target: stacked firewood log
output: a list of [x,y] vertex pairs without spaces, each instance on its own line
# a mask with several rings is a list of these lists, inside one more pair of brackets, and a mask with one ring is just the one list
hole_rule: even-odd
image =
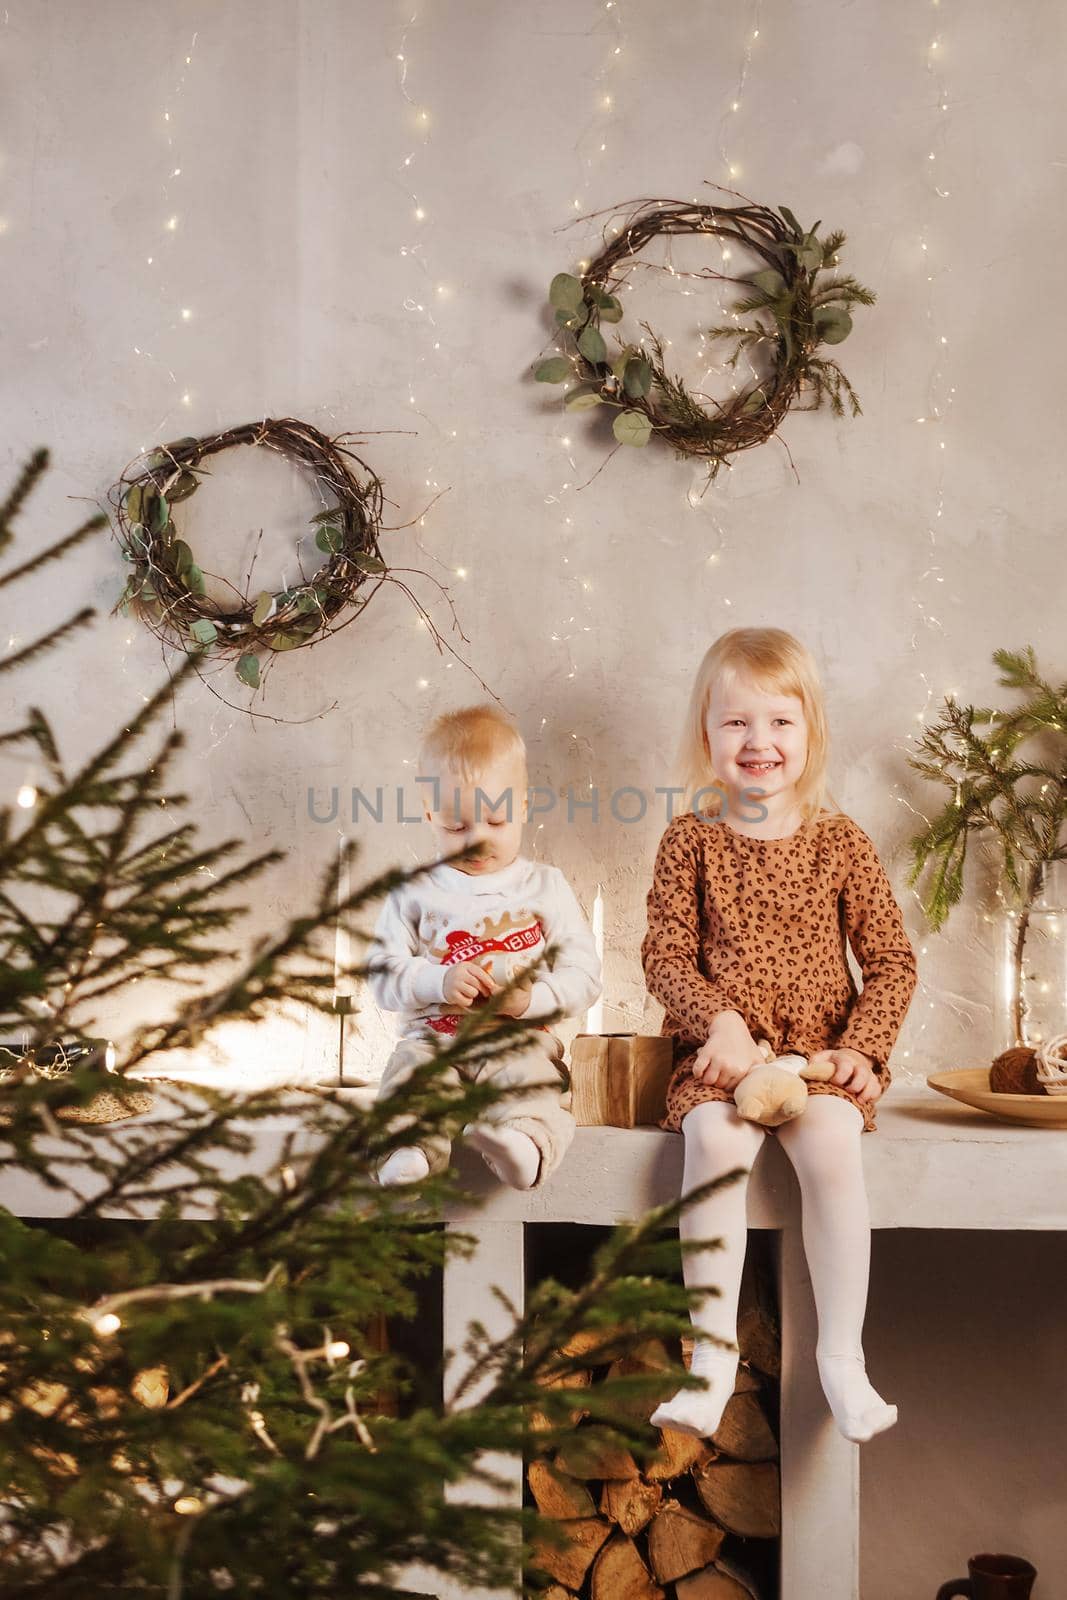
[[[777,1587],[764,1574],[776,1568],[776,1548],[766,1545],[779,1535],[780,1494],[776,1430],[779,1343],[773,1319],[756,1305],[742,1311],[739,1326],[740,1362],[735,1390],[714,1439],[702,1440],[671,1430],[648,1430],[659,1437],[658,1449],[640,1465],[633,1453],[601,1438],[602,1430],[582,1405],[582,1391],[611,1374],[654,1373],[670,1365],[667,1347],[652,1339],[631,1356],[608,1366],[589,1366],[565,1380],[574,1390],[574,1437],[548,1461],[532,1461],[527,1468],[528,1489],[541,1514],[558,1522],[561,1539],[540,1542],[535,1563],[552,1580],[543,1600],[769,1600]],[[603,1345],[603,1332],[574,1340],[563,1353],[574,1362]],[[646,1422],[655,1401],[632,1402],[631,1417]],[[681,1353],[688,1366],[689,1348]]]

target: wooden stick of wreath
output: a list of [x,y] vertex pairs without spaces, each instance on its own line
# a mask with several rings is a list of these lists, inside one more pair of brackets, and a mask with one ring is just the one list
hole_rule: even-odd
[[[619,443],[642,447],[655,432],[681,456],[707,460],[711,479],[737,452],[759,446],[776,433],[783,418],[803,394],[809,398],[806,411],[828,403],[835,415],[844,415],[846,399],[853,417],[862,411],[857,395],[838,364],[819,353],[819,346],[840,343],[852,330],[851,308],[874,303],[876,296],[853,278],[837,271],[845,236],[840,230],[818,237],[819,221],[806,231],[786,205],[774,210],[737,195],[741,205],[722,205],[646,199],[596,215],[625,217],[579,277],[559,272],[551,282],[549,298],[570,353],[541,360],[533,374],[538,381],[569,384],[563,403],[568,410],[615,409],[613,431]],[[733,276],[710,269],[684,275],[735,283],[744,291],[732,308],[734,321],[705,330],[707,339],[733,341],[735,348],[725,365],[735,370],[742,353],[764,356],[763,369],[742,390],[709,410],[681,379],[667,372],[661,341],[646,322],[640,323],[648,338],[609,352],[601,328],[621,321],[625,310],[616,292],[634,268],[654,266],[640,259],[640,251],[658,236],[706,234],[745,248],[765,264],[750,277]]]

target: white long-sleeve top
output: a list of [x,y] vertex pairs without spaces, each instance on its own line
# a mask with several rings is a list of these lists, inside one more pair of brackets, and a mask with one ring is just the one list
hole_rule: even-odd
[[554,964],[534,979],[525,1017],[533,1020],[557,1011],[569,1016],[583,1012],[601,993],[601,970],[592,931],[561,869],[520,856],[506,868],[476,876],[442,863],[389,893],[378,916],[368,957],[368,984],[380,1008],[397,1014],[394,1031],[401,1038],[457,1010],[444,1001],[443,984],[449,966],[477,960],[500,985],[540,962],[548,945],[558,947]]

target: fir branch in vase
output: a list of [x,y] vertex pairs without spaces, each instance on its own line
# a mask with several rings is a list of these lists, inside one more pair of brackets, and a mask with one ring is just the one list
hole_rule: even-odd
[[[925,777],[953,791],[942,810],[910,842],[912,863],[907,882],[913,886],[926,874],[921,902],[933,930],[938,931],[962,897],[968,846],[973,837],[991,837],[999,853],[1000,875],[1017,918],[1013,943],[1011,1020],[1016,1046],[1027,1043],[1024,960],[1033,909],[1054,863],[1067,860],[1067,681],[1056,685],[1041,676],[1032,646],[1020,651],[997,649],[992,658],[1000,670],[999,685],[1025,695],[1023,703],[1010,711],[959,704],[954,696],[946,696],[940,716],[925,728],[908,763]],[[1024,758],[1022,745],[1031,746]]]

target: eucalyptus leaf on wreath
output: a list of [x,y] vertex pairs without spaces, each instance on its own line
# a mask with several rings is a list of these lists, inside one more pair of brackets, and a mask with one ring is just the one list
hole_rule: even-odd
[[627,361],[623,375],[623,384],[626,395],[632,399],[641,399],[648,395],[651,389],[654,375],[651,363],[643,356],[637,356]]
[[215,625],[207,618],[199,618],[190,625],[189,631],[190,635],[196,642],[205,647],[209,646],[215,642],[218,636],[218,631]]
[[175,539],[170,547],[176,571],[181,575],[194,563],[192,550],[186,542],[180,539]]
[[343,534],[341,529],[335,526],[324,524],[316,532],[315,544],[322,551],[329,554],[336,554],[343,547]]
[[622,411],[614,418],[613,431],[616,438],[620,443],[638,447],[646,445],[652,433],[652,423],[645,413],[633,411]]
[[817,331],[824,343],[837,344],[847,338],[853,327],[852,320],[847,310],[842,307],[829,304],[820,307],[815,311],[813,320]]
[[550,286],[549,295],[550,305],[571,315],[582,306],[584,295],[583,284],[581,280],[567,273],[559,273],[554,277]]
[[577,411],[591,409],[603,404],[599,385],[592,383],[586,383],[577,386],[568,392],[564,398],[564,407],[570,411]]
[[557,356],[542,360],[534,370],[535,381],[553,384],[565,382],[573,373],[572,363],[565,357]]
[[577,340],[578,348],[588,361],[595,365],[605,363],[607,359],[607,348],[604,340],[598,329],[591,325],[587,325],[582,331]]
[[258,688],[260,684],[260,665],[258,656],[253,653],[245,653],[239,659],[235,668],[236,674],[240,681],[254,689]]

